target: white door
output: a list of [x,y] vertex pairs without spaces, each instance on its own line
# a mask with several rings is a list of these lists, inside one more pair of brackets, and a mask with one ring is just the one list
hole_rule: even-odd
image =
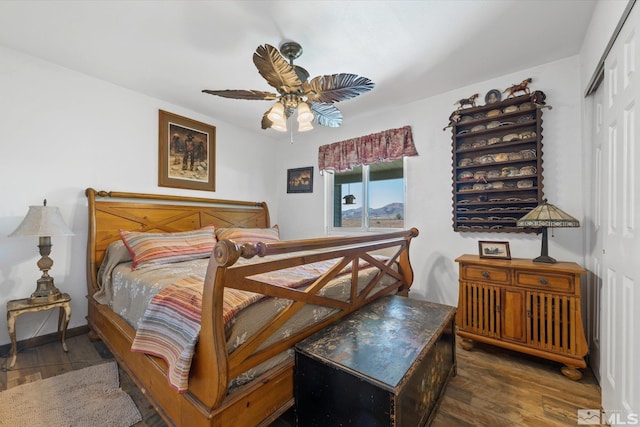
[[591,157],[586,169],[591,180],[590,186],[593,190],[586,195],[591,220],[582,225],[590,228],[591,232],[587,232],[587,246],[590,250],[587,267],[588,273],[586,290],[588,319],[587,326],[589,341],[589,362],[597,379],[602,383],[601,362],[601,310],[603,250],[602,213],[602,208],[605,204],[603,199],[602,186],[603,181],[602,150],[605,142],[603,120],[604,96],[604,88],[601,84],[598,89],[591,97],[589,105],[591,109],[590,131],[592,138]]
[[599,261],[595,259],[602,283],[600,298],[601,312],[599,339],[600,363],[599,369],[603,408],[608,421],[613,425],[626,425],[640,422],[640,371],[637,359],[640,352],[640,238],[638,229],[640,209],[640,171],[634,171],[640,164],[640,147],[638,147],[635,126],[640,108],[640,85],[637,74],[637,59],[640,54],[640,40],[637,35],[640,30],[638,6],[634,8],[605,62],[602,115],[600,172],[594,170],[594,175],[600,174],[599,193],[601,222],[595,242],[602,245],[602,253]]

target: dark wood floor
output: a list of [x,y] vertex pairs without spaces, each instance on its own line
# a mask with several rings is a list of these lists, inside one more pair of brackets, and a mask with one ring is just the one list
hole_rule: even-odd
[[[432,426],[437,427],[468,426],[577,426],[577,409],[600,409],[600,389],[590,370],[585,370],[583,379],[578,382],[571,381],[560,373],[558,364],[489,346],[479,345],[469,353],[458,346],[458,373],[449,383]],[[59,342],[47,344],[23,350],[19,353],[16,365],[11,371],[6,369],[6,354],[0,355],[0,390],[104,362],[113,359],[109,351],[100,343],[92,343],[85,334],[67,338],[68,354],[63,352]],[[126,374],[120,369],[121,387],[130,394],[143,415],[143,420],[136,427],[158,427],[166,425]],[[275,426],[290,426],[292,415],[287,413]]]

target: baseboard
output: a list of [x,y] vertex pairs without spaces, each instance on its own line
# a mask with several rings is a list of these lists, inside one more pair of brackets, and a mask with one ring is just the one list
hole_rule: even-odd
[[[60,338],[57,332],[34,337],[18,341],[17,344],[18,351],[39,346],[53,342],[58,342]],[[67,329],[66,334],[66,338],[67,338],[88,333],[90,329],[87,324],[83,326]],[[8,357],[11,347],[11,343],[0,345],[0,357]]]

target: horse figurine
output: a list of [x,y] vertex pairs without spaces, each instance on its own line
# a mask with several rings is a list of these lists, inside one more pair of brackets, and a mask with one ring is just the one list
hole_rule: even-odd
[[458,109],[462,109],[466,105],[471,105],[469,106],[474,107],[476,106],[475,101],[478,98],[479,94],[477,93],[475,94],[474,94],[468,98],[464,98],[457,101],[454,105],[459,105]]
[[515,84],[504,90],[503,93],[508,92],[509,92],[508,96],[507,97],[509,98],[515,96],[514,93],[522,91],[526,93],[524,94],[530,94],[530,89],[528,88],[528,84],[532,82],[532,78],[528,78],[519,83],[520,84]]
[[546,105],[546,96],[543,91],[539,91],[538,90],[531,93],[531,101],[536,108],[541,108],[539,109],[545,108],[552,109],[552,106]]
[[454,124],[458,122],[460,118],[460,113],[459,115],[457,111],[455,111],[450,115],[449,120],[449,124],[442,129],[443,131],[447,129],[448,128],[453,127]]

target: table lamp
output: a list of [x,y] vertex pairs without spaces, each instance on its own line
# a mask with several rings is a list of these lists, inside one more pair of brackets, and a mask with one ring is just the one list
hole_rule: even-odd
[[53,260],[48,256],[51,252],[51,236],[72,236],[74,234],[67,226],[62,218],[58,208],[47,206],[46,198],[42,206],[30,206],[27,214],[21,223],[8,237],[31,236],[39,236],[39,252],[41,257],[37,264],[42,273],[41,278],[37,280],[37,286],[35,291],[28,300],[29,303],[48,302],[52,302],[58,300],[61,296],[61,292],[54,286],[54,279],[48,273],[53,264]]
[[539,205],[516,222],[518,227],[542,228],[542,240],[541,255],[533,260],[533,262],[552,263],[556,263],[556,260],[548,255],[548,240],[547,227],[580,227],[579,221],[560,209],[553,205],[548,203],[546,199]]

